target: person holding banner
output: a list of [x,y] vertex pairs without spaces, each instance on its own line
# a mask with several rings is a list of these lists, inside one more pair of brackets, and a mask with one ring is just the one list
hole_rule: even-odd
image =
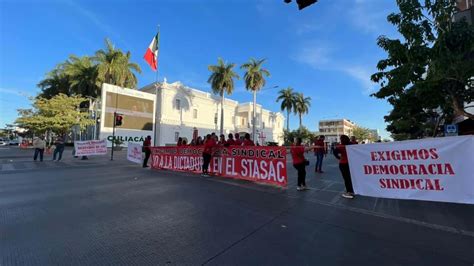
[[246,133],[244,137],[244,141],[242,142],[242,146],[255,146],[255,144],[250,138],[250,134],[248,133]]
[[223,145],[227,147],[236,145],[235,142],[234,137],[233,139],[233,135],[234,134],[230,133],[228,134],[228,138],[225,145]]
[[349,137],[346,135],[341,135],[340,138],[340,144],[336,146],[333,153],[336,158],[339,159],[339,167],[344,180],[346,191],[346,192],[342,194],[342,197],[350,199],[354,199],[354,192],[352,184],[351,177],[346,149],[346,145],[351,145],[351,141]]
[[234,134],[235,138],[235,144],[236,146],[240,146],[242,145],[242,141],[240,139],[240,135],[237,133]]
[[145,157],[143,162],[143,166],[141,167],[145,168],[148,167],[148,161],[151,154],[150,145],[151,147],[151,136],[148,135],[143,143],[142,151],[145,152]]
[[225,135],[223,134],[221,134],[220,137],[218,144],[218,145],[223,146],[226,144]]
[[216,145],[216,141],[215,140],[212,136],[208,134],[206,137],[205,144],[204,142],[203,158],[202,175],[207,177],[209,174],[208,170],[212,155],[213,149]]

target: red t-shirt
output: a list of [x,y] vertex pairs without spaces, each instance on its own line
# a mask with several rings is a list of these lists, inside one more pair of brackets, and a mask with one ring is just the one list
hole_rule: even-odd
[[150,149],[151,144],[151,140],[147,139],[146,138],[143,144],[144,149],[147,151],[151,150]]
[[234,145],[241,146],[242,145],[242,141],[239,139],[235,139],[234,142],[235,142]]
[[226,145],[231,146],[237,145],[236,144],[236,143],[234,139],[229,139],[226,141]]
[[255,146],[254,142],[251,140],[244,139],[243,144],[242,142],[242,146]]
[[292,146],[290,149],[294,165],[296,164],[300,164],[305,162],[305,158],[304,155],[305,151],[305,147],[301,145],[297,145],[299,146]]
[[342,164],[348,164],[348,159],[346,150],[345,145],[339,144],[341,145],[337,145],[336,148],[337,152],[339,152],[340,160],[339,158],[339,163]]
[[211,139],[206,141],[204,145],[204,148],[203,153],[210,154],[212,154],[212,150],[216,145],[216,143],[214,139],[212,137]]
[[316,148],[313,150],[317,153],[323,153],[325,151],[324,146],[325,144],[323,140],[318,140],[315,142],[315,146],[323,146],[321,147]]

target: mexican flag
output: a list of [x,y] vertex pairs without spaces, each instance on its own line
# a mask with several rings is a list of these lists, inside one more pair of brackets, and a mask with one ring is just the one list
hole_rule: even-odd
[[144,56],[145,61],[148,63],[153,70],[153,71],[157,71],[158,49],[159,51],[159,31],[154,37],[149,46]]

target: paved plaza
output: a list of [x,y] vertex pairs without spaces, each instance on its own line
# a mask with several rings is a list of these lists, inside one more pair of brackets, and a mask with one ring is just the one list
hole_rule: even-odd
[[125,152],[118,152],[114,161],[105,156],[81,160],[71,156],[70,150],[66,150],[63,162],[53,162],[49,156],[44,162],[32,162],[32,150],[21,150],[16,147],[0,148],[0,265],[259,265],[474,265],[474,205],[386,199],[357,196],[353,201],[339,196],[344,188],[336,162],[330,155],[325,160],[325,174],[314,174],[314,156],[307,154],[313,163],[308,167],[307,183],[313,189],[303,192],[296,191],[296,174],[290,164],[288,190],[224,178],[203,178],[198,175],[146,169],[125,160]]

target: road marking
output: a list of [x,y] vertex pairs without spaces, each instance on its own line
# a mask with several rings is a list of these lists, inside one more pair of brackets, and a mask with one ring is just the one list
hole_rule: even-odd
[[[460,229],[454,227],[430,223],[414,219],[391,215],[363,209],[341,205],[325,201],[314,199],[308,199],[306,198],[303,200],[313,203],[319,204],[344,210],[350,211],[382,218],[415,225],[437,230],[461,235],[465,236],[474,237],[474,232],[466,230]],[[258,187],[250,186],[245,186],[240,184],[225,180],[214,179],[210,178],[209,181],[219,182],[236,186],[261,192],[268,193],[276,195],[281,195],[288,198],[296,199],[300,199],[302,197],[286,194],[282,194],[281,191],[272,191],[260,189]]]

